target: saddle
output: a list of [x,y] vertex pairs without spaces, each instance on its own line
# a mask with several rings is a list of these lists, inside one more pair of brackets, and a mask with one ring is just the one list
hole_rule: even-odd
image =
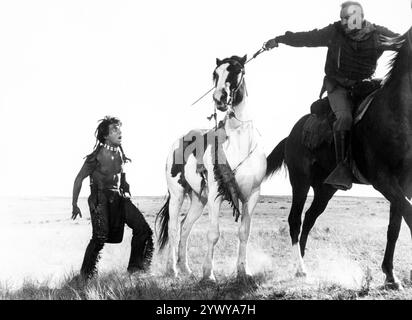
[[[303,127],[302,139],[302,143],[311,150],[314,150],[323,144],[326,143],[330,145],[333,143],[333,124],[336,118],[330,106],[327,96],[316,101],[311,106],[311,113],[306,120]],[[354,125],[360,122],[368,109],[376,94],[382,86],[380,78],[371,80],[363,81],[350,90],[351,97],[355,107],[353,113]],[[351,150],[349,150],[348,157],[349,157],[355,183],[366,184],[370,184],[359,170],[351,155]]]
[[[316,149],[323,143],[331,144],[333,141],[333,124],[336,118],[331,108],[328,98],[326,97],[313,102],[310,108],[310,113],[304,125],[302,140],[303,144],[312,150]],[[372,101],[376,93],[381,87],[381,79],[372,79],[363,81],[352,87],[350,91],[351,98],[355,106],[353,112],[354,125],[360,122]]]

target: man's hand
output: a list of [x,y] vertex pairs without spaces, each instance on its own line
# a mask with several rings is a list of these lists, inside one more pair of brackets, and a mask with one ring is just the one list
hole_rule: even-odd
[[264,48],[267,50],[269,50],[279,46],[278,41],[277,43],[276,38],[274,38],[269,40],[264,44]]
[[121,175],[121,179],[120,188],[123,195],[124,196],[128,198],[130,198],[130,185],[127,183],[126,178],[126,173],[122,172]]
[[130,186],[125,180],[122,184],[121,188],[124,194],[128,193],[129,195],[130,193]]
[[77,205],[73,205],[72,214],[72,218],[74,221],[79,214],[80,218],[82,218],[81,210],[80,209]]

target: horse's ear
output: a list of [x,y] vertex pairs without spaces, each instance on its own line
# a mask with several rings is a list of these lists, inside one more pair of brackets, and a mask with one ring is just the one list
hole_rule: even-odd
[[218,58],[216,58],[216,65],[220,66],[218,65],[220,65],[222,61]]
[[242,57],[240,61],[242,65],[246,65],[245,64],[247,60],[247,54],[243,57]]

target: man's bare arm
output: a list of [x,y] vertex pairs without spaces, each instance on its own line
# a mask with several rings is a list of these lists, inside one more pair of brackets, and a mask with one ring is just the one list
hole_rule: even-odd
[[86,160],[76,177],[74,183],[73,187],[72,204],[72,220],[76,219],[77,215],[82,216],[80,209],[77,204],[79,195],[81,190],[83,180],[88,176],[91,174],[91,170],[90,165]]

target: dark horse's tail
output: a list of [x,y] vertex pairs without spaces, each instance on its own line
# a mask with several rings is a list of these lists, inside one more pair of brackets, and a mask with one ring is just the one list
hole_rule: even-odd
[[276,146],[267,158],[267,168],[265,178],[267,178],[279,170],[282,166],[286,164],[284,163],[285,157],[285,146],[287,139],[288,138],[285,138]]
[[164,248],[168,241],[168,230],[169,214],[169,210],[170,194],[169,192],[166,202],[158,213],[157,212],[155,223],[155,227],[156,227],[158,219],[159,219],[160,227],[158,238],[159,250],[161,250]]

